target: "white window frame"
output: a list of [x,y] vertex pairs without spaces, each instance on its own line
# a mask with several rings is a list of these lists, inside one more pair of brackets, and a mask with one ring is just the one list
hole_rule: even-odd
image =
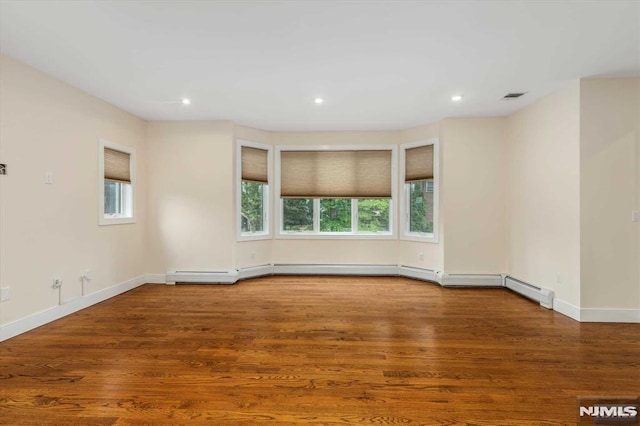
[[[320,146],[277,146],[275,153],[275,169],[274,198],[278,206],[273,222],[277,224],[275,236],[276,239],[377,239],[384,240],[397,239],[397,223],[396,219],[397,193],[397,145],[324,145]],[[391,151],[391,159],[392,197],[389,204],[389,232],[354,232],[358,224],[357,209],[357,199],[351,199],[352,215],[352,232],[320,232],[320,198],[313,198],[313,220],[314,230],[305,232],[283,231],[283,203],[281,197],[280,181],[281,151],[353,151],[356,150],[376,150]]]
[[[241,140],[236,140],[236,219],[237,241],[263,240],[272,238],[272,217],[271,208],[272,204],[271,197],[273,182],[273,148],[272,146],[256,142]],[[268,179],[269,183],[263,187],[263,218],[264,230],[257,232],[242,232],[242,218],[241,214],[242,210],[242,146],[259,149],[266,150],[267,154]]]
[[[135,204],[136,196],[136,157],[135,148],[128,146],[114,143],[104,139],[99,139],[98,148],[98,225],[107,225],[128,224],[136,222],[136,208]],[[104,154],[105,148],[107,148],[129,154],[129,162],[131,183],[130,186],[130,194],[125,194],[130,197],[131,215],[105,215],[104,210],[104,197],[105,193],[104,188],[105,181],[104,174]]]
[[[440,192],[439,171],[439,140],[436,138],[432,139],[417,141],[400,145],[400,176],[402,188],[401,192],[400,207],[401,226],[400,239],[405,240],[435,243],[439,243],[439,196]],[[410,200],[409,185],[404,182],[405,176],[406,150],[427,145],[433,145],[433,170],[434,174],[433,181],[433,233],[428,233],[410,232],[409,204]]]

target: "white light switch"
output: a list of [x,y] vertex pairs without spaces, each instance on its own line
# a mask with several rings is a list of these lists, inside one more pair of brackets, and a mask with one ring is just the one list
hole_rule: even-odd
[[51,172],[47,172],[45,175],[45,184],[52,184],[53,182],[53,176]]
[[640,211],[636,210],[637,211],[632,211],[632,221],[635,222],[640,222]]

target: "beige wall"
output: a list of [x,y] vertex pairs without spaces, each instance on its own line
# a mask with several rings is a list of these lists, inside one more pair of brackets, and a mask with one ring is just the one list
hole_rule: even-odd
[[554,290],[557,298],[579,307],[580,301],[580,153],[580,83],[576,81],[507,118],[507,175],[508,271],[510,275],[530,283]]
[[149,227],[150,243],[148,248],[150,269],[153,273],[164,273],[171,270],[194,271],[228,271],[234,267],[235,220],[233,204],[234,197],[233,150],[234,124],[226,121],[198,121],[184,122],[162,121],[148,123],[147,129],[149,190],[148,195],[150,205],[154,207],[149,210]]
[[[62,278],[61,300],[67,302],[83,295],[79,276],[88,268],[94,278],[83,289],[88,294],[115,285],[146,273],[147,236],[146,232],[147,188],[145,164],[146,150],[144,121],[33,69],[6,56],[2,56],[0,78],[0,160],[8,165],[8,175],[0,177],[0,285],[11,288],[11,300],[0,304],[0,323],[4,324],[59,305],[58,291],[51,288],[53,278]],[[98,138],[136,148],[137,157],[136,224],[98,226]],[[44,184],[44,177],[50,171],[53,176],[53,184]]]
[[640,308],[640,277],[638,267],[640,263],[640,224],[631,222],[632,211],[638,208],[640,185],[639,179],[640,123],[639,117],[640,79],[585,79],[580,82],[581,143],[580,147],[581,203],[581,308]]
[[506,154],[506,118],[468,118],[466,119],[446,119],[441,123],[442,173],[441,216],[443,220],[444,271],[448,273],[475,274],[500,274],[506,270],[506,177],[507,173]]

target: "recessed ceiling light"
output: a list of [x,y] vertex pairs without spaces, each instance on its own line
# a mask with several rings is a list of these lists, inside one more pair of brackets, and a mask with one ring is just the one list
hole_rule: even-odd
[[187,98],[183,98],[181,102],[182,102],[182,104],[186,105],[190,105],[191,101]]
[[455,95],[451,97],[451,100],[455,102],[461,101],[463,97],[463,95]]
[[321,104],[325,101],[323,100],[325,99],[318,97],[314,99],[314,102],[317,104]]

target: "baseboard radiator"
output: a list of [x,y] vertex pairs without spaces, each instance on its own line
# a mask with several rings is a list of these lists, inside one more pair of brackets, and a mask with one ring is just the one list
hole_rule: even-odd
[[236,269],[231,271],[218,272],[208,271],[169,271],[166,275],[166,280],[167,284],[233,284],[238,281],[238,277],[239,273]]
[[539,302],[540,305],[548,309],[553,309],[553,304],[554,292],[548,289],[537,287],[508,276],[505,279],[505,287],[529,299]]
[[374,265],[352,264],[275,264],[273,267],[273,275],[347,275],[370,276],[398,276],[398,265]]
[[502,276],[495,274],[452,274],[440,273],[439,276],[440,280],[439,281],[443,287],[502,287]]

